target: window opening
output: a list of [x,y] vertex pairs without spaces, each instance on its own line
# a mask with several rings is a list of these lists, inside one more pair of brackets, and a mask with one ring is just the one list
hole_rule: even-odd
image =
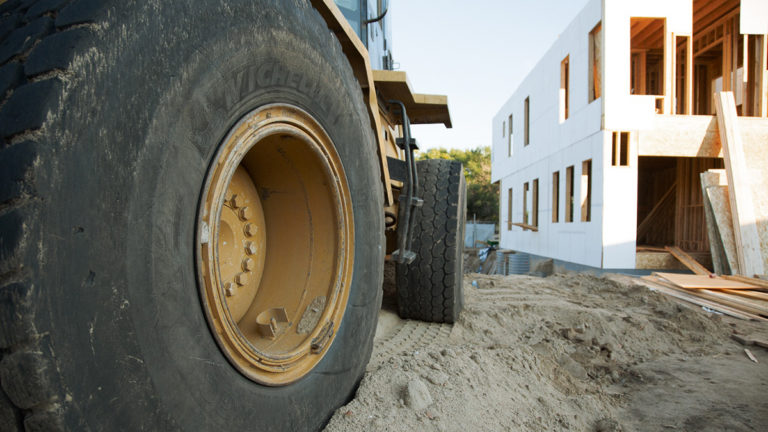
[[600,22],[589,32],[589,103],[601,97],[601,81],[602,59],[602,26]]
[[566,168],[565,188],[566,188],[565,195],[566,193],[565,210],[565,222],[568,223],[573,222],[574,193],[573,183],[574,181],[574,166],[570,166]]
[[530,97],[526,97],[524,104],[524,143],[526,146],[530,144]]
[[612,166],[629,166],[629,132],[612,132]]
[[582,162],[581,183],[581,222],[587,222],[591,221],[591,176],[592,160],[586,160]]
[[560,95],[560,121],[561,123],[568,119],[569,115],[569,56],[566,56],[564,60],[561,63],[560,71],[561,73],[559,97]]
[[559,222],[559,171],[557,171],[552,174],[552,222],[555,223]]

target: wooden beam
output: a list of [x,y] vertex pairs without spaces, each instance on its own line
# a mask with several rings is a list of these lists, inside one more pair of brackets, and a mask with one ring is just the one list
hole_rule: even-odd
[[757,93],[758,101],[758,109],[757,116],[762,117],[768,117],[768,71],[768,34],[758,36],[759,54],[759,59],[756,60],[759,65],[759,76],[755,75],[755,80],[758,87]]
[[664,45],[663,72],[663,87],[662,91],[664,96],[662,109],[664,114],[674,114],[672,110],[672,101],[674,98],[674,79],[675,75],[674,62],[674,56],[675,52],[674,43],[674,34],[668,31],[668,26],[665,19],[663,28],[664,36],[663,41]]
[[732,29],[731,28],[730,22],[726,22],[724,26],[724,35],[721,43],[722,47],[722,56],[721,60],[722,74],[722,91],[732,91],[731,82],[731,76],[730,72],[731,68],[731,53],[730,55],[732,38],[730,37]]
[[738,275],[732,275],[730,276],[723,276],[724,279],[742,282],[754,285],[760,287],[764,289],[768,289],[768,281],[756,278]]
[[675,181],[654,206],[648,214],[638,226],[637,233],[637,238],[644,236],[650,228],[654,218],[660,210],[664,202],[673,194],[671,193],[675,191],[677,183]]
[[693,114],[693,87],[694,83],[693,64],[693,38],[688,35],[686,46],[686,83],[685,96],[686,100],[685,105],[685,115],[689,115]]
[[768,302],[768,293],[758,291],[750,290],[738,290],[724,289],[723,292],[730,294],[737,295],[745,297],[764,301]]
[[724,156],[729,188],[730,203],[734,221],[734,230],[740,269],[744,275],[752,275],[765,273],[757,228],[750,184],[750,174],[747,168],[740,132],[738,126],[738,119],[735,103],[732,92],[719,92],[715,96],[718,124]]
[[539,227],[524,223],[513,223],[512,225],[520,227],[524,229],[524,230],[528,230],[536,232],[538,232],[538,228]]
[[707,276],[711,274],[711,272],[703,266],[692,257],[679,248],[675,246],[668,246],[664,249],[672,254],[676,258],[686,267],[694,273],[698,275],[705,275]]

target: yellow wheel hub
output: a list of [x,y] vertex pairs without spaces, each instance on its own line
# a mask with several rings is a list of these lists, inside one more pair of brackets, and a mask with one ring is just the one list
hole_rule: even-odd
[[314,368],[332,344],[345,310],[350,288],[353,258],[353,225],[350,193],[339,157],[329,136],[309,114],[293,106],[270,105],[251,112],[233,127],[221,145],[206,179],[198,217],[197,252],[201,295],[208,322],[220,347],[235,367],[252,380],[267,385],[284,385],[296,381]]

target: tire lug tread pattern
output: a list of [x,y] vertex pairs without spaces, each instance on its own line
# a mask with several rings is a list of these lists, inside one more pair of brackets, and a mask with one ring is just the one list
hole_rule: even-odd
[[462,261],[465,213],[466,189],[462,166],[459,162],[446,160],[426,160],[416,162],[420,185],[419,197],[424,200],[423,206],[417,210],[412,250],[417,253],[417,258],[410,264],[398,264],[396,276],[399,314],[404,318],[416,319],[429,322],[448,323],[455,322],[463,305],[462,286]]
[[68,29],[74,25],[91,22],[109,3],[102,1],[40,0],[9,0],[0,5],[0,432],[64,431],[64,420],[68,414],[66,406],[60,402],[61,388],[51,352],[44,348],[44,340],[35,325],[34,285],[25,278],[23,263],[33,242],[28,236],[36,224],[37,213],[32,201],[36,199],[35,168],[39,153],[39,143],[26,139],[14,139],[14,135],[39,130],[50,113],[60,109],[62,82],[54,77],[29,83],[28,77],[54,70],[65,70],[77,51],[88,47],[85,29]]

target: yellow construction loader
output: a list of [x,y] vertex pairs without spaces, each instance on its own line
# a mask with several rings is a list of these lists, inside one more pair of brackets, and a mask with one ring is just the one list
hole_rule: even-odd
[[398,309],[402,317],[452,323],[460,311],[466,187],[461,165],[450,161],[415,161],[410,124],[451,123],[446,97],[413,93],[404,72],[393,70],[387,1],[357,0],[7,0],[0,3],[0,382],[0,431],[121,430],[171,431],[315,430],[321,428],[337,408],[350,399],[370,357],[382,291],[384,261],[396,262]]

